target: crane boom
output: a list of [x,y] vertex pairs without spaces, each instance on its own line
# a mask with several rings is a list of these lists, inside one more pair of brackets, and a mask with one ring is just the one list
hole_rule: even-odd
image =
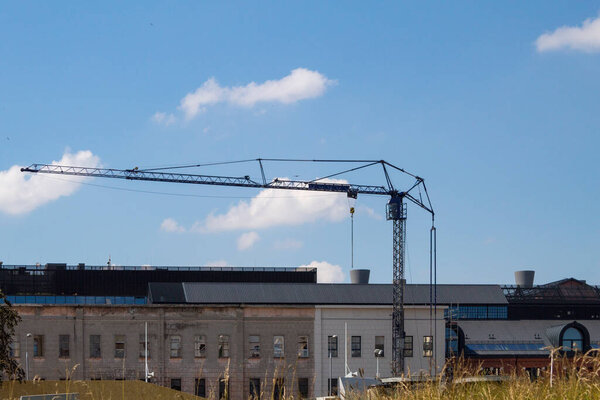
[[[260,189],[278,189],[346,193],[348,197],[356,198],[358,194],[385,195],[390,197],[386,211],[386,217],[393,222],[393,300],[392,323],[392,374],[399,377],[404,371],[404,288],[405,284],[404,273],[406,225],[406,208],[405,199],[428,211],[433,217],[434,213],[423,179],[391,164],[383,160],[374,161],[364,160],[300,160],[278,159],[258,159],[241,161],[258,161],[261,173],[261,181],[257,182],[248,176],[223,176],[175,173],[170,171],[164,172],[156,172],[160,170],[203,166],[199,165],[152,169],[116,169],[57,165],[53,164],[33,164],[20,170],[24,172],[77,176],[110,178],[130,180],[195,184],[240,187]],[[313,180],[294,180],[275,178],[268,182],[265,177],[263,165],[265,161],[321,162],[332,163],[365,163],[363,165]],[[386,181],[386,186],[332,182],[329,178],[378,164],[382,166]],[[414,178],[414,183],[405,192],[395,189],[388,173],[386,166]],[[422,187],[426,196],[425,201],[412,195],[412,191]],[[205,164],[212,165],[228,164],[233,162]]]
[[336,192],[356,194],[389,195],[389,191],[383,186],[362,185],[313,181],[297,181],[277,178],[267,183],[259,183],[253,180],[249,176],[239,177],[203,175],[148,171],[135,169],[114,169],[67,166],[48,164],[33,164],[20,170],[24,172],[40,173],[79,176],[113,178],[131,180],[165,182],[245,187],[252,188],[284,189],[314,191]]

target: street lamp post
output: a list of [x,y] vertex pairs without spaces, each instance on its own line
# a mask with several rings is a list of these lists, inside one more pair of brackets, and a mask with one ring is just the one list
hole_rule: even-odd
[[25,358],[26,376],[26,380],[29,380],[29,370],[28,343],[28,338],[32,337],[32,335],[31,333],[27,333],[26,335],[25,346]]
[[376,377],[378,380],[379,376],[379,358],[383,355],[383,351],[380,349],[375,349],[374,352],[376,360]]
[[332,396],[332,345],[335,338],[337,341],[337,335],[332,335],[330,339],[328,344],[329,350],[330,370],[329,383],[329,396]]

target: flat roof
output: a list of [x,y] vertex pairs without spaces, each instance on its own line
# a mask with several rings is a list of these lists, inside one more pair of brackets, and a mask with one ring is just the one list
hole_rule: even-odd
[[[299,283],[214,283],[210,282],[158,283],[149,283],[149,299],[151,303],[182,303],[182,293],[185,304],[300,304],[323,305],[392,305],[393,289],[392,284],[321,284]],[[437,285],[437,304],[508,304],[500,285],[462,285]],[[426,284],[406,284],[403,303],[413,305],[424,305],[430,303],[430,287]]]

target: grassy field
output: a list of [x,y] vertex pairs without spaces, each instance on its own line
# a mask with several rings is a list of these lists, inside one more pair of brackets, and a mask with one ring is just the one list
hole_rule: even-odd
[[[470,379],[481,379],[481,370],[470,370],[454,365],[454,381],[443,378],[413,385],[400,385],[393,388],[370,390],[368,394],[347,395],[348,400],[362,399],[377,400],[492,400],[529,400],[600,399],[600,356],[587,354],[570,359],[558,358],[554,364],[552,380],[548,369],[544,370],[540,376],[533,380],[522,371],[513,371],[513,375],[504,377],[502,382],[465,382],[465,378]],[[23,395],[57,393],[79,393],[81,400],[196,400],[201,398],[192,395],[139,381],[75,381],[42,381],[22,383],[14,382],[5,382],[0,389],[0,399],[14,400]],[[262,400],[269,400],[271,393],[262,393]],[[298,399],[293,396],[283,396],[285,400]]]
[[104,380],[100,381],[43,381],[19,383],[17,382],[4,382],[0,391],[0,398],[3,400],[18,400],[21,395],[45,394],[68,393],[80,393],[80,400],[196,400],[200,399],[199,397],[151,384],[139,381],[117,381]]

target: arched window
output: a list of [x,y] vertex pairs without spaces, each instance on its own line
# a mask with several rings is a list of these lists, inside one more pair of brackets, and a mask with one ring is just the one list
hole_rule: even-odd
[[564,331],[562,338],[561,345],[564,351],[582,351],[584,346],[584,340],[583,333],[578,329],[574,327],[570,327]]

